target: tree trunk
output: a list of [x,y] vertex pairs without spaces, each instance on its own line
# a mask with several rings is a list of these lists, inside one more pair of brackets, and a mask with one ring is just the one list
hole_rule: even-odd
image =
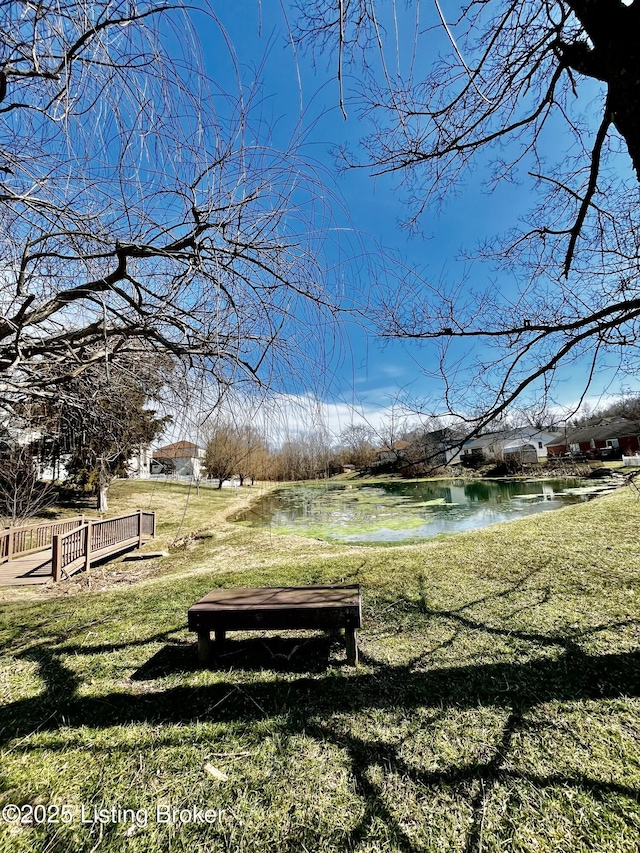
[[592,46],[581,40],[568,45],[561,45],[561,50],[569,66],[581,73],[602,81],[608,85],[608,106],[612,122],[626,142],[636,175],[640,182],[640,115],[638,109],[638,96],[640,84],[640,50],[638,46],[638,29],[640,25],[640,7],[636,2],[632,5],[608,3],[604,0],[569,0],[569,4],[580,21],[592,42]]
[[100,484],[97,491],[97,510],[101,512],[108,510],[108,502],[107,498],[108,484]]

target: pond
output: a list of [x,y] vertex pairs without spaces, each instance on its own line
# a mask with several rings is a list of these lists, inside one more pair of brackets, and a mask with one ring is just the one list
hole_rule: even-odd
[[280,532],[355,543],[388,542],[405,542],[432,537],[439,534],[465,531],[541,512],[551,511],[588,499],[597,493],[612,488],[611,482],[594,482],[575,479],[528,481],[448,480],[355,484],[322,483],[287,486],[266,495],[248,511],[236,516],[236,520]]

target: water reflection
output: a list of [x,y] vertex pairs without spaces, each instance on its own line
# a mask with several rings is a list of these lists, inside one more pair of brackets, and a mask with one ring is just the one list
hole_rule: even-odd
[[289,486],[266,495],[249,511],[238,516],[237,520],[278,530],[352,542],[401,541],[431,537],[441,533],[464,531],[557,508],[588,499],[605,484],[590,488],[579,479],[537,481],[496,481],[460,480],[421,482],[397,482],[358,486],[354,484],[328,484]]

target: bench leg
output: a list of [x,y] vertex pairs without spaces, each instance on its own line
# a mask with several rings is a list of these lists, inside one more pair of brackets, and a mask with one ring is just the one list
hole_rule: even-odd
[[215,652],[218,656],[223,651],[226,633],[224,630],[219,630],[215,630]]
[[209,662],[210,658],[211,647],[210,632],[208,631],[198,631],[198,657],[200,664],[205,665]]
[[347,662],[349,665],[356,666],[358,665],[357,628],[345,628],[345,638],[347,654]]

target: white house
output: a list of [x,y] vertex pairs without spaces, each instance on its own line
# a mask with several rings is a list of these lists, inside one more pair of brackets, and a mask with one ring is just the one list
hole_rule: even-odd
[[151,467],[151,474],[172,474],[179,477],[187,476],[198,480],[201,476],[205,454],[205,450],[192,442],[182,440],[160,448],[153,452]]
[[447,464],[459,464],[465,461],[480,458],[484,458],[488,460],[501,460],[507,457],[516,457],[520,462],[532,464],[547,461],[547,444],[551,443],[559,437],[560,433],[548,430],[538,430],[534,427],[523,427],[503,430],[487,434],[463,442],[462,448],[453,447],[446,450]]
[[[10,426],[0,422],[0,428],[4,427],[7,436],[1,440],[15,446],[25,446],[38,443],[43,437],[42,431],[26,425],[20,426]],[[127,462],[125,467],[129,477],[144,479],[148,478],[151,470],[152,452],[149,445],[140,445]],[[69,454],[62,454],[52,462],[38,461],[38,475],[41,480],[48,481],[64,481],[68,476],[67,464],[69,459]]]
[[133,455],[127,464],[127,470],[131,478],[148,479],[150,475],[153,456],[151,446],[139,446],[137,453]]

